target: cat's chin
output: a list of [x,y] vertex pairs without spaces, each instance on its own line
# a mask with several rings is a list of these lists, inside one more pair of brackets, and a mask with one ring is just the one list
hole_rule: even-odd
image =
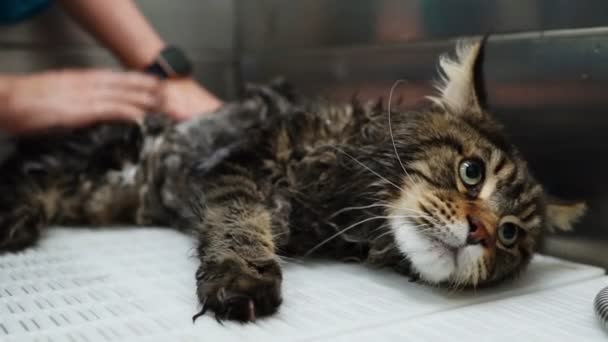
[[479,274],[478,264],[483,255],[483,249],[480,245],[458,247],[454,247],[439,240],[421,233],[407,220],[398,218],[391,221],[391,225],[397,246],[402,253],[407,257],[411,264],[422,280],[432,284],[453,283],[466,285],[474,279],[483,279],[486,275],[483,267],[483,274]]
[[458,250],[447,245],[438,240],[420,233],[413,224],[404,219],[398,218],[392,220],[391,225],[398,249],[407,257],[411,264],[422,280],[432,283],[442,283],[449,280],[456,270]]

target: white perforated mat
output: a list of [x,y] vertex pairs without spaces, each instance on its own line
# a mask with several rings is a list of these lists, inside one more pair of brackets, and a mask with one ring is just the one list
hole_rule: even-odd
[[284,303],[278,315],[246,325],[227,322],[222,326],[209,316],[201,317],[194,325],[190,317],[199,310],[195,294],[194,273],[198,264],[193,252],[194,241],[182,234],[164,229],[88,230],[87,229],[52,229],[39,246],[21,253],[0,255],[0,341],[90,342],[105,341],[254,341],[363,340],[438,340],[484,337],[481,340],[502,340],[509,336],[531,336],[539,340],[569,335],[589,340],[607,338],[593,317],[593,297],[608,281],[601,269],[537,255],[529,269],[521,279],[494,289],[457,293],[412,283],[406,278],[388,271],[379,271],[360,265],[333,263],[289,263],[284,265]]

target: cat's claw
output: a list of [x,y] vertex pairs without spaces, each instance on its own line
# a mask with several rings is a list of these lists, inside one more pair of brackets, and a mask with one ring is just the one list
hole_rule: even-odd
[[255,310],[255,306],[254,302],[250,299],[248,303],[249,315],[249,321],[255,321],[256,319]]
[[209,307],[207,304],[207,302],[206,297],[202,302],[202,306],[201,310],[194,315],[193,314],[192,320],[193,324],[195,323],[198,318],[204,315],[207,311]]
[[[222,307],[216,310],[215,318],[221,325],[223,320],[237,320],[243,322],[252,322],[256,320],[256,309],[255,302],[251,299],[245,296],[237,295],[227,299],[222,303]],[[238,312],[243,312],[243,314],[238,315]]]
[[241,269],[225,271],[222,276],[207,280],[203,279],[199,280],[198,293],[200,301],[203,305],[203,310],[194,317],[197,318],[208,310],[213,311],[218,322],[229,320],[244,322],[253,322],[259,318],[273,314],[277,311],[282,301],[281,294],[281,282],[282,278],[278,264],[266,264],[258,264],[255,268],[245,270]]
[[217,322],[218,323],[221,325],[223,325],[223,321],[224,317],[223,319],[219,314],[216,313],[214,317],[215,317],[215,319]]

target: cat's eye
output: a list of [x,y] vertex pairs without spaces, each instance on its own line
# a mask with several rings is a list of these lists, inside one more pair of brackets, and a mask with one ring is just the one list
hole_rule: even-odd
[[516,224],[509,222],[505,222],[499,227],[498,232],[498,238],[502,245],[508,248],[513,246],[518,239],[520,231],[520,228]]
[[483,180],[484,174],[484,167],[481,161],[474,159],[468,159],[463,161],[462,161],[459,167],[459,175],[463,183],[468,186],[475,186],[479,184]]

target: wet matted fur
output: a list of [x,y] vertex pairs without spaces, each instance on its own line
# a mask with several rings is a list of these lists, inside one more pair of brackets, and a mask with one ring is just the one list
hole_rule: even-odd
[[542,233],[554,227],[567,230],[584,210],[584,205],[553,204],[529,171],[524,160],[485,108],[481,77],[483,43],[458,44],[455,58],[441,57],[442,78],[427,110],[389,113],[379,105],[339,104],[297,98],[283,82],[252,89],[243,101],[225,105],[217,114],[174,125],[152,116],[142,126],[106,125],[64,136],[19,140],[16,154],[1,167],[3,197],[0,201],[0,249],[16,250],[33,244],[45,226],[61,224],[111,225],[116,224],[165,225],[193,233],[199,241],[200,268],[196,274],[197,292],[204,312],[212,309],[218,319],[250,320],[274,313],[280,305],[282,276],[279,256],[318,256],[354,260],[392,267],[428,283],[459,287],[488,285],[518,274],[529,262]]

